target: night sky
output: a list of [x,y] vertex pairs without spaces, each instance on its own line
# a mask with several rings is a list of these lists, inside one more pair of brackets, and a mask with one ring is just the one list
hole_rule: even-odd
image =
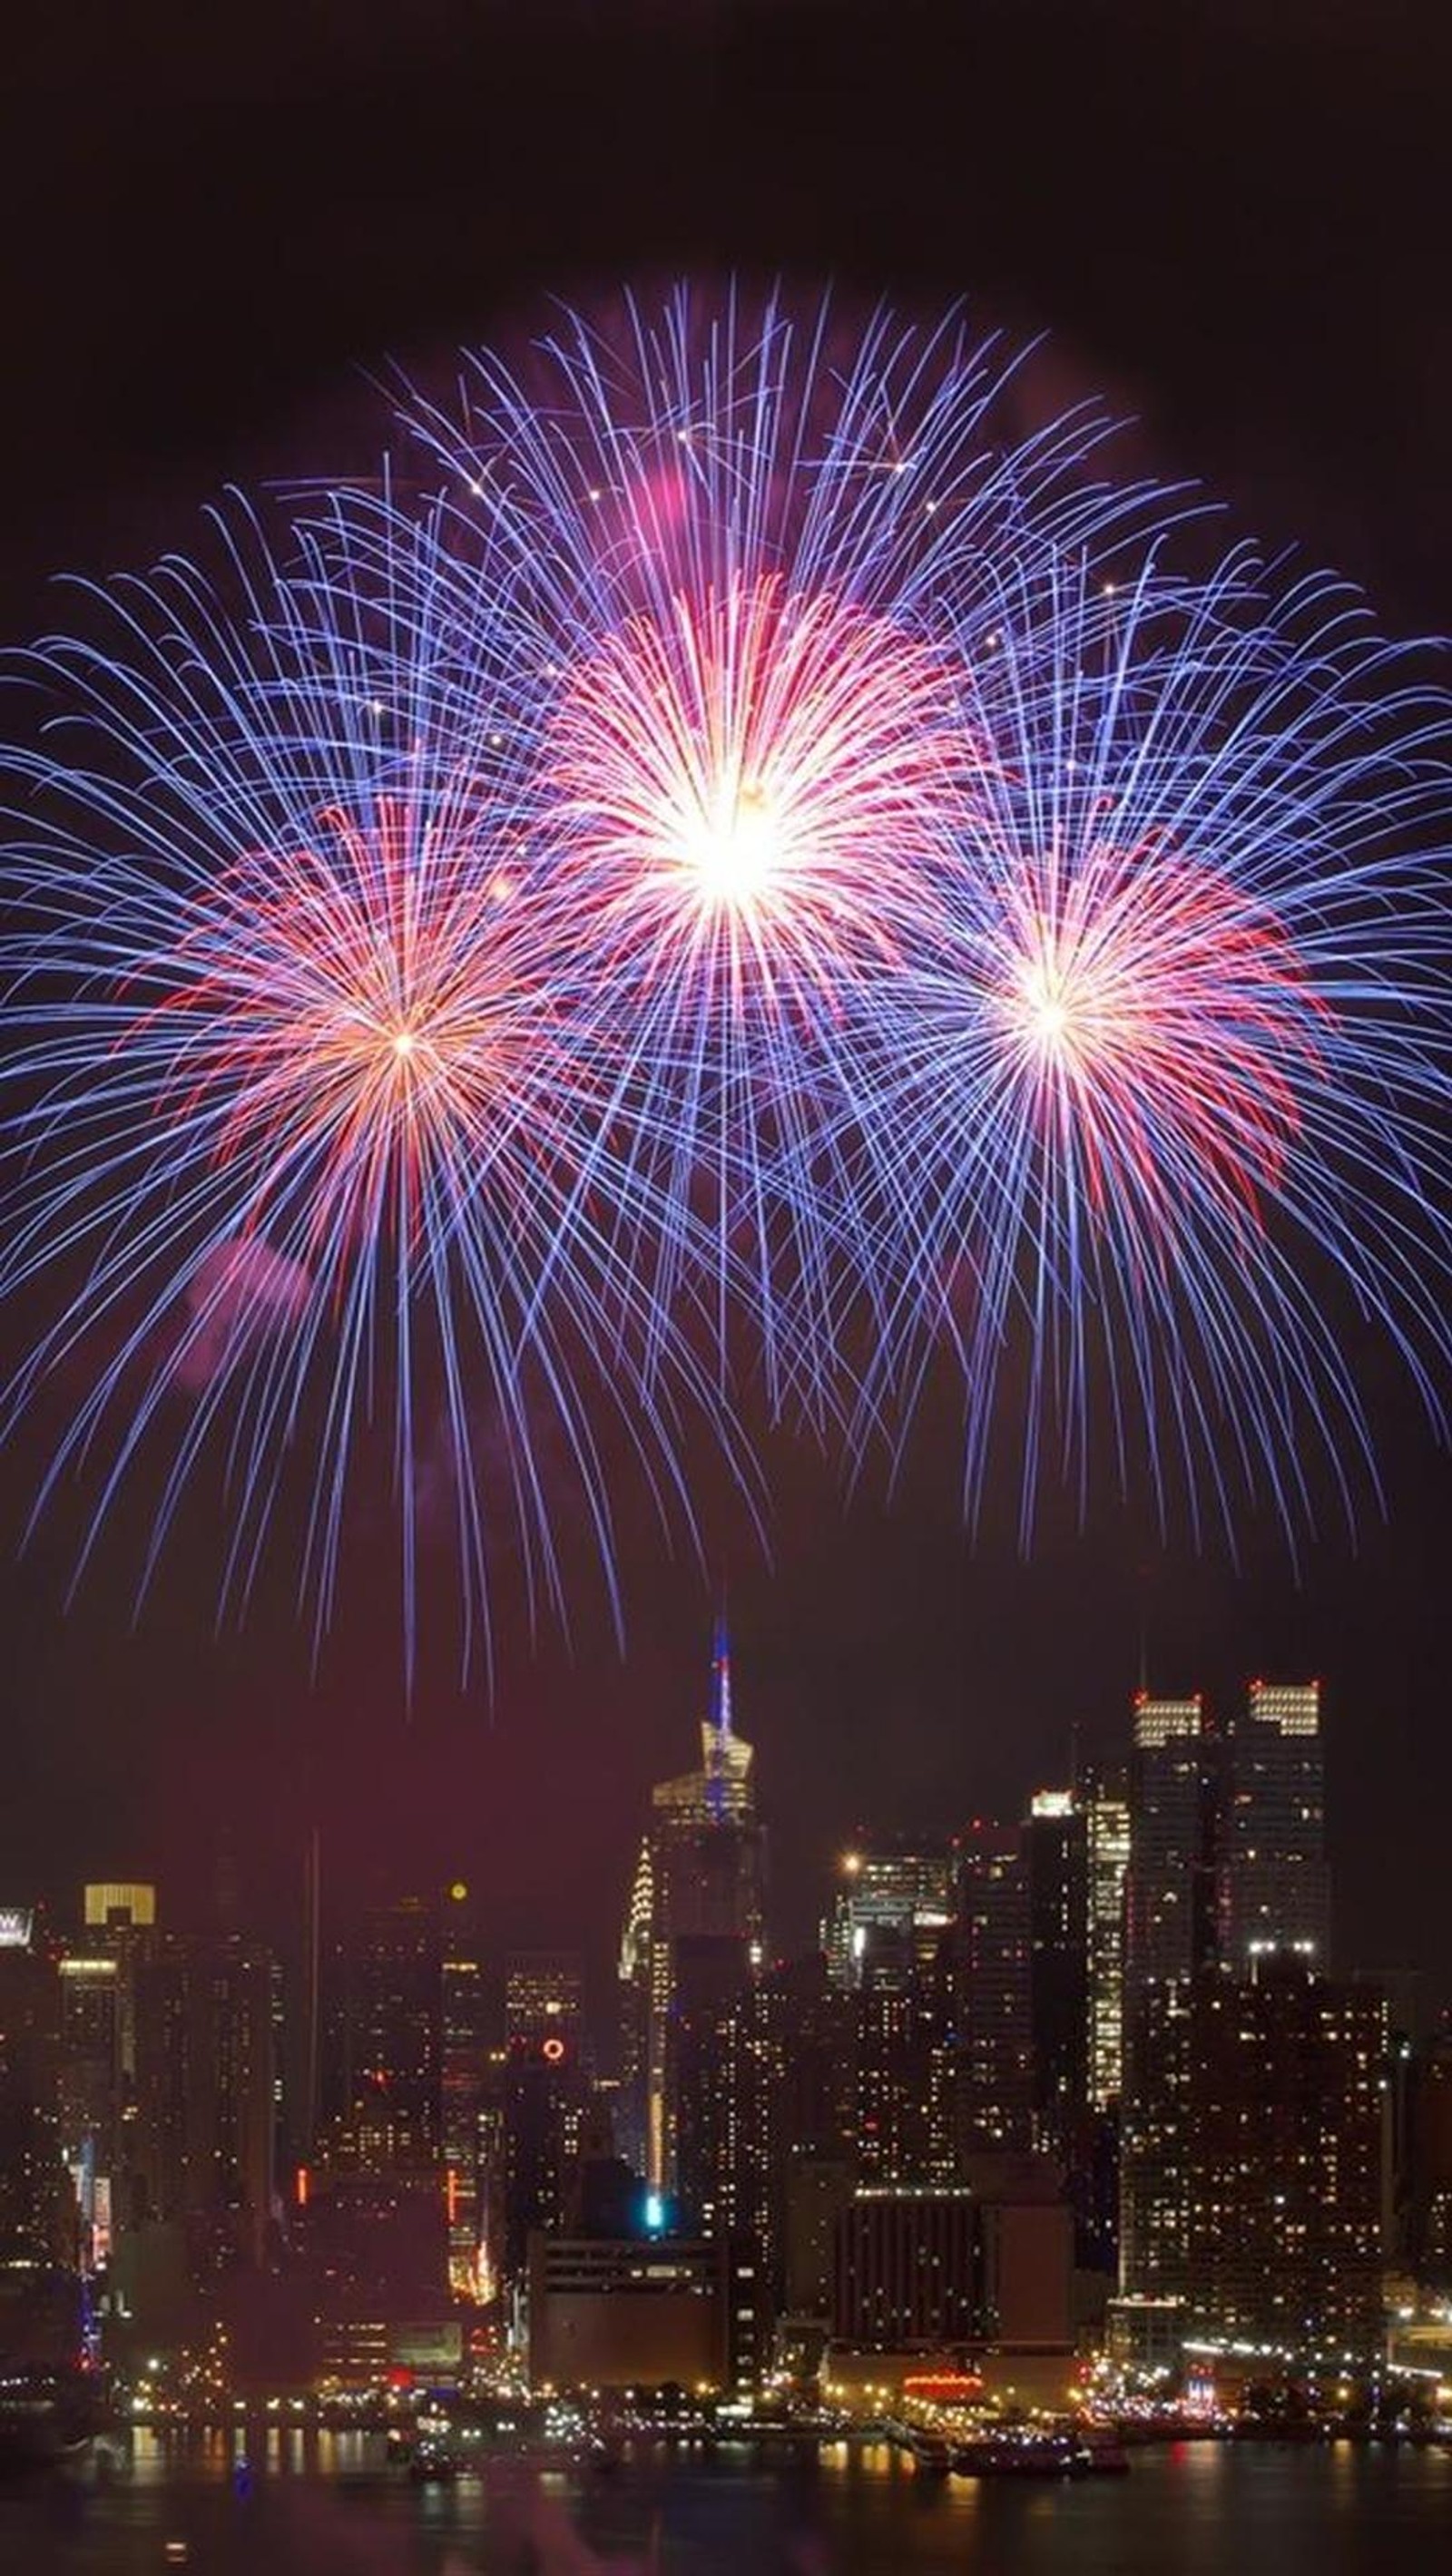
[[[166,8],[34,11],[7,33],[9,96],[0,143],[5,547],[0,555],[0,638],[19,644],[49,616],[48,574],[135,566],[195,543],[198,508],[221,487],[364,469],[388,433],[374,378],[390,357],[441,381],[460,341],[527,333],[547,292],[740,269],[931,314],[960,294],[986,322],[1053,337],[1035,378],[1051,400],[1098,388],[1134,419],[1132,463],[1202,480],[1226,502],[1226,528],[1353,575],[1394,633],[1452,623],[1451,326],[1446,280],[1447,10],[1379,0],[1096,0],[947,7],[521,0]],[[1157,1687],[1205,1686],[1223,1710],[1255,1670],[1324,1677],[1342,1963],[1421,1966],[1452,1994],[1452,1911],[1447,1902],[1452,1475],[1393,1372],[1371,1364],[1388,1513],[1307,1552],[1298,1580],[1272,1531],[1246,1524],[1237,1555],[1162,1548],[1132,1509],[1053,1514],[1031,1562],[1018,1556],[1014,1494],[992,1491],[975,1545],[960,1534],[952,1385],[938,1387],[896,1502],[872,1478],[851,1508],[807,1446],[776,1442],[770,1564],[698,1462],[707,1562],[728,1569],[740,1727],[757,1744],[783,1945],[809,1938],[828,1861],[860,1820],[941,1828],[1065,1775],[1073,1728],[1087,1752],[1121,1745],[1144,1632]],[[234,1852],[258,1918],[284,1932],[305,1827],[322,1814],[335,1892],[462,1871],[500,1941],[613,1938],[649,1780],[690,1761],[704,1694],[713,1583],[624,1496],[625,1660],[586,1569],[570,1648],[547,1629],[535,1654],[506,1566],[495,1691],[459,1692],[443,1618],[406,1720],[383,1525],[369,1529],[314,1680],[283,1547],[241,1636],[213,1628],[221,1501],[199,1492],[153,1605],[133,1630],[124,1545],[64,1611],[72,1530],[61,1513],[17,1571],[14,1547],[40,1451],[16,1441],[0,1468],[0,1898],[69,1890],[82,1874],[160,1873],[170,1920],[201,1907],[217,1852]]]

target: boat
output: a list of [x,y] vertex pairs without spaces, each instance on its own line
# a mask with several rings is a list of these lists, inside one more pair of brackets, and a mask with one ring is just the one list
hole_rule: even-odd
[[917,2468],[927,2474],[947,2476],[953,2465],[953,2457],[949,2443],[942,2435],[923,2429],[915,2429],[909,2434],[906,2446]]
[[428,2439],[417,2442],[408,2460],[408,2474],[415,2483],[444,2483],[457,2478],[460,2464],[457,2455],[447,2444],[435,2439]]
[[1121,2445],[1090,2440],[1068,2433],[992,2433],[958,2443],[951,2454],[954,2473],[973,2478],[1009,2476],[1044,2479],[1075,2479],[1098,2474],[1125,2474],[1129,2463]]

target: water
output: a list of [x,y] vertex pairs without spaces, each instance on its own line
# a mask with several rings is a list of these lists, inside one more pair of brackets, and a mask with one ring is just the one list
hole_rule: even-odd
[[930,2481],[885,2453],[825,2455],[818,2468],[765,2470],[749,2460],[644,2460],[604,2479],[535,2478],[515,2469],[421,2490],[379,2467],[379,2445],[362,2435],[313,2436],[276,2430],[254,2438],[244,2479],[236,2475],[242,2437],[221,2435],[177,2448],[140,2435],[131,2468],[105,2479],[69,2475],[0,2487],[0,2567],[22,2576],[345,2576],[626,2576],[961,2576],[1227,2576],[1402,2576],[1452,2563],[1452,2455],[1372,2449],[1186,2445],[1136,2455],[1131,2476],[1066,2485]]

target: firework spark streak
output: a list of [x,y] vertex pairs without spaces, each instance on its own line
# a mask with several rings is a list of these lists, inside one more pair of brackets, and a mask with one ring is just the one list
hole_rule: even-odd
[[99,1462],[98,1529],[152,1434],[168,1452],[144,1581],[209,1442],[224,1448],[234,1517],[223,1594],[247,1595],[290,1449],[311,1440],[317,1460],[302,1578],[321,1624],[334,1594],[352,1454],[379,1397],[390,1414],[411,1663],[421,1462],[442,1460],[469,1627],[487,1609],[501,1495],[485,1491],[477,1454],[504,1455],[506,1499],[533,1590],[563,1605],[539,1446],[541,1410],[581,1492],[608,1569],[612,1519],[594,1430],[607,1387],[662,1501],[681,1501],[674,1404],[700,1399],[730,1437],[719,1401],[641,1295],[620,1247],[647,1225],[638,1183],[610,1145],[611,1102],[574,1020],[582,957],[576,926],[529,850],[521,773],[491,717],[487,668],[474,665],[466,730],[442,680],[443,648],[425,610],[432,530],[395,528],[395,571],[408,577],[409,621],[316,533],[284,575],[248,527],[231,543],[216,591],[188,568],[91,602],[107,644],[55,643],[38,658],[38,677],[61,694],[64,736],[20,765],[40,791],[11,871],[22,920],[12,939],[13,1191],[4,1285],[66,1267],[74,1293],[12,1389],[12,1412],[80,1365],[91,1374],[47,1479]]
[[[1386,1334],[1440,1424],[1452,1192],[1448,925],[1440,867],[1425,854],[1445,825],[1444,705],[1367,633],[1354,601],[1320,581],[1267,605],[1250,562],[1237,557],[1205,584],[1181,590],[1146,572],[1125,591],[1091,582],[1080,562],[1003,580],[994,625],[976,647],[972,724],[986,752],[909,968],[884,986],[884,1046],[857,1139],[907,1284],[890,1357],[902,1357],[911,1310],[930,1339],[949,1323],[967,1376],[969,1505],[1007,1418],[1020,1455],[1025,1540],[1046,1465],[1086,1487],[1101,1434],[1127,1481],[1147,1472],[1163,1519],[1177,1480],[1193,1514],[1232,1523],[1248,1492],[1294,1531],[1308,1522],[1318,1456],[1352,1511],[1355,1457],[1371,1467],[1370,1436],[1345,1348],[1347,1323]],[[1026,1413],[1001,1401],[1001,1381],[1018,1373]]]

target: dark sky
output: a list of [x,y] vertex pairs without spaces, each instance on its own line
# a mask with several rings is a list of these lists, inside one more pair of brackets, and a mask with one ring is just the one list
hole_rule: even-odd
[[[20,642],[42,617],[52,570],[102,571],[193,544],[196,508],[226,480],[288,479],[361,463],[386,432],[367,374],[391,355],[427,372],[463,339],[519,333],[543,292],[740,266],[930,312],[956,295],[1018,332],[1052,332],[1055,380],[1134,412],[1142,461],[1202,479],[1228,503],[1229,528],[1337,565],[1364,583],[1393,631],[1444,629],[1452,615],[1445,121],[1452,48],[1440,0],[1171,0],[883,6],[455,0],[195,7],[38,10],[9,30],[0,233],[4,381],[0,635]],[[1072,1726],[1093,1749],[1119,1741],[1144,1618],[1157,1683],[1205,1683],[1224,1707],[1255,1669],[1325,1677],[1344,1959],[1421,1965],[1452,1992],[1444,1826],[1452,1789],[1449,1471],[1391,1381],[1378,1391],[1389,1514],[1308,1555],[1299,1584],[1269,1534],[1245,1530],[1240,1565],[1156,1547],[1123,1511],[1053,1530],[1025,1564],[1001,1496],[971,1550],[958,1530],[951,1405],[929,1423],[895,1508],[874,1487],[848,1512],[809,1451],[782,1447],[770,1567],[701,1491],[711,1561],[729,1556],[740,1724],[758,1745],[784,1937],[806,1934],[827,1860],[859,1819],[943,1826],[1063,1773]],[[213,1635],[215,1516],[201,1497],[154,1606],[133,1634],[119,1568],[107,1564],[66,1615],[62,1528],[14,1572],[9,1545],[36,1456],[17,1443],[5,1465],[0,1896],[142,1866],[163,1872],[179,1910],[199,1904],[212,1853],[231,1841],[264,1909],[278,1911],[311,1813],[327,1809],[335,1884],[462,1869],[500,1939],[603,1938],[614,1929],[647,1782],[687,1758],[703,1694],[710,1586],[627,1509],[625,1662],[585,1584],[572,1654],[550,1635],[534,1658],[506,1598],[497,1693],[460,1696],[434,1654],[406,1724],[395,1650],[371,1616],[367,1565],[312,1681],[284,1563],[271,1569],[243,1637]]]

